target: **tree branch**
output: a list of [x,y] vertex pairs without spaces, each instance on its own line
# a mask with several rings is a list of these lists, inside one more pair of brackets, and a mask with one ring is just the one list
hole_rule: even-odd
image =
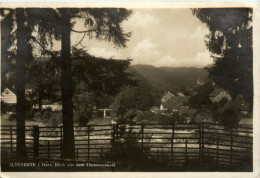
[[85,32],[83,36],[80,40],[74,47],[77,47],[80,43],[81,45],[82,40],[85,38],[86,34]]
[[73,32],[80,33],[84,33],[97,32],[97,30],[92,30],[80,31],[72,29],[70,30]]
[[34,36],[30,36],[30,40],[31,39],[39,45],[43,50],[49,54],[54,58],[56,58],[55,54],[54,54],[50,51],[45,48],[44,45],[41,44]]

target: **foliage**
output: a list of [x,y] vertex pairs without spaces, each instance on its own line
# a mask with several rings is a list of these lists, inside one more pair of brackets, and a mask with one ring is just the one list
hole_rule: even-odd
[[253,55],[252,44],[252,9],[248,8],[219,8],[209,9],[205,8],[203,9],[192,9],[193,14],[197,16],[200,20],[208,26],[210,33],[206,37],[206,45],[209,50],[212,54],[213,59],[214,57],[214,62],[213,66],[208,68],[209,76],[211,78],[220,86],[226,90],[230,92],[233,98],[240,94],[242,94],[246,100],[252,103],[253,96],[253,92],[252,59]]
[[[106,158],[117,162],[117,168],[120,169],[124,169],[128,171],[135,171],[139,170],[139,171],[143,169],[143,167],[147,167],[151,162],[150,158],[149,157],[149,147],[144,146],[142,147],[140,142],[141,138],[141,130],[139,131],[134,131],[132,126],[136,125],[136,123],[135,118],[137,114],[137,110],[129,110],[124,116],[117,119],[117,123],[114,127],[115,140],[111,142],[112,147],[111,152],[107,152]],[[144,138],[148,140],[150,139],[148,138]]]
[[2,101],[1,102],[1,114],[5,114],[7,112],[15,112],[15,108],[16,109],[14,104],[8,104]]
[[73,48],[72,59],[72,74],[75,82],[79,83],[82,82],[83,86],[78,86],[78,89],[83,89],[87,87],[88,91],[94,92],[96,96],[112,95],[112,96],[118,93],[122,86],[128,85],[132,86],[137,83],[131,78],[133,74],[126,71],[130,65],[131,59],[123,60],[107,59],[99,57],[92,56],[82,49],[80,50]]
[[234,109],[225,109],[223,112],[219,113],[215,113],[214,118],[214,119],[219,121],[224,127],[228,129],[236,127],[240,120],[240,118],[237,113]]
[[62,120],[62,113],[59,111],[52,111],[52,109],[51,108],[47,108],[42,111],[41,119],[44,124],[49,126],[53,126],[55,127],[60,125]]
[[89,96],[90,95],[81,94],[77,94],[75,95],[74,96],[74,104],[75,102],[74,109],[74,121],[77,125],[82,126],[87,126],[87,125],[89,121],[92,117],[93,113],[93,109],[94,105],[93,97]]
[[124,88],[115,98],[114,101],[111,105],[110,107],[112,110],[112,111],[116,113],[119,118],[126,114],[128,110],[130,110],[131,109],[144,111],[149,109],[153,104],[153,96],[150,90],[146,88],[136,87],[131,88],[127,87],[128,88]]
[[202,109],[204,107],[210,107],[211,103],[211,101],[209,97],[210,93],[214,90],[214,88],[210,82],[208,82],[206,83],[198,88],[197,88],[196,92],[198,93],[194,96],[190,97],[189,102],[192,107],[198,109]]
[[26,82],[28,87],[33,90],[29,93],[28,97],[32,98],[31,99],[31,103],[38,104],[40,109],[42,108],[43,101],[56,101],[60,100],[60,96],[61,97],[58,93],[60,90],[60,86],[59,82],[60,78],[60,69],[58,66],[58,62],[50,58],[45,57],[47,58],[42,57],[44,58],[36,58],[27,65],[26,68],[27,69],[26,76],[27,81]]
[[157,113],[153,113],[149,111],[143,111],[145,112],[138,113],[136,117],[136,120],[140,123],[152,123],[165,124],[180,123],[184,123],[186,118],[176,112],[170,113],[172,112],[164,113],[165,114]]

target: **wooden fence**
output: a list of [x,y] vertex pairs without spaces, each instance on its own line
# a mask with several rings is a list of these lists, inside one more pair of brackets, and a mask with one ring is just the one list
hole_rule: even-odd
[[[90,125],[86,127],[81,127],[77,126],[74,128],[75,144],[75,153],[76,161],[80,162],[97,161],[110,161],[117,162],[118,165],[128,162],[133,163],[137,166],[142,167],[142,170],[146,170],[146,165],[148,171],[226,171],[252,171],[253,130],[251,127],[241,126],[235,129],[228,130],[219,125],[208,123],[181,124],[157,124],[125,126],[119,125]],[[63,141],[63,127],[43,127],[33,126],[31,127],[26,127],[26,135],[27,157],[29,161],[39,161],[54,162],[58,160],[63,160],[63,149],[62,145]],[[15,159],[16,143],[16,126],[1,126],[1,146],[2,152],[6,158],[7,154],[10,160]],[[136,142],[132,142],[136,145],[131,145],[131,141],[128,143],[124,142],[127,138],[130,140],[135,138]],[[128,145],[129,149],[123,146]],[[142,154],[138,155],[141,149]],[[127,154],[122,153],[127,151]]]

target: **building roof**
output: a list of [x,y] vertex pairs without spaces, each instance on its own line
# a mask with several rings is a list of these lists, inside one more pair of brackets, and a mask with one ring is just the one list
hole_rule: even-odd
[[159,110],[159,107],[153,106],[150,108],[150,112],[151,111]]
[[239,125],[251,125],[252,127],[253,123],[253,119],[251,118],[242,118],[239,123]]
[[178,102],[183,103],[184,103],[188,102],[190,97],[188,96],[174,96],[170,99],[177,102],[176,103]]
[[168,92],[164,94],[161,100],[163,101],[161,102],[166,102],[170,100],[173,96],[176,96],[169,91]]
[[186,103],[188,102],[190,97],[188,96],[173,96],[171,99],[164,103],[162,103],[163,107],[169,109],[178,109],[184,104],[182,103]]
[[2,91],[2,95],[5,94],[11,94],[15,95],[15,93],[11,90],[9,88],[5,88],[3,92]]
[[214,97],[218,95],[223,89],[219,88],[217,89],[216,89],[208,96],[213,97]]
[[183,103],[176,103],[173,107],[172,109],[175,110],[179,110],[183,105]]

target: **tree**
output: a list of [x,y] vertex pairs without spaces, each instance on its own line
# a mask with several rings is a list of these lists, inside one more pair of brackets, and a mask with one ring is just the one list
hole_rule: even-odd
[[[50,17],[48,22],[53,22],[48,13],[46,13],[46,9],[42,9],[37,12],[39,15],[36,17],[31,15],[32,9],[16,8],[18,9],[7,9],[3,8],[5,9],[1,9],[1,16],[3,16],[3,25],[1,29],[4,29],[3,34],[5,39],[1,40],[5,46],[2,50],[4,65],[5,69],[2,74],[3,74],[4,86],[9,86],[12,82],[7,82],[7,76],[12,69],[15,75],[10,75],[15,77],[15,88],[17,96],[16,112],[17,128],[17,145],[16,147],[17,161],[24,161],[26,158],[25,131],[25,66],[27,62],[33,59],[32,50],[31,35],[34,30],[35,32],[35,26],[39,24],[39,19],[44,19],[44,17]],[[49,31],[50,28],[45,28],[51,25],[45,25],[44,28],[42,27],[40,31],[42,35],[42,41],[47,40],[46,35],[49,36],[54,31]],[[14,45],[14,50],[9,48]],[[17,27],[15,27],[15,23],[17,23]]]
[[[72,99],[73,91],[72,74],[71,70],[70,35],[71,31],[79,33],[84,33],[84,37],[87,33],[91,38],[94,33],[96,39],[101,40],[112,41],[116,46],[121,47],[126,47],[125,43],[130,35],[131,34],[124,34],[122,29],[120,23],[124,20],[130,15],[130,11],[123,9],[76,9],[62,8],[57,10],[59,11],[61,16],[61,41],[62,45],[61,50],[61,68],[62,98],[63,116],[64,138],[63,147],[64,145],[64,156],[70,158],[74,158],[75,154],[74,145],[73,118],[73,106]],[[90,27],[85,31],[78,31],[72,29],[71,20],[72,17],[85,17],[86,21],[86,27]]]
[[26,54],[24,49],[27,44],[26,43],[25,19],[24,9],[20,8],[18,8],[17,10],[16,8],[17,29],[17,56],[16,63],[17,69],[16,67],[17,73],[16,88],[17,102],[16,106],[17,124],[17,143],[16,148],[17,160],[20,161],[26,160],[26,155],[25,134],[25,64]]
[[149,109],[153,104],[153,96],[150,90],[146,88],[136,87],[131,87],[133,88],[126,87],[115,97],[114,101],[111,105],[110,108],[111,106],[112,111],[116,113],[118,118],[124,117],[128,110],[139,110],[144,111]]
[[[131,11],[124,9],[111,8],[103,9],[90,9],[83,8],[79,9],[67,8],[54,9],[48,8],[29,8],[23,10],[22,16],[16,16],[20,18],[23,18],[21,22],[24,28],[20,28],[27,32],[18,36],[17,39],[26,38],[24,43],[28,45],[22,47],[31,53],[25,54],[29,56],[32,52],[32,48],[30,42],[35,42],[44,49],[41,52],[49,55],[58,60],[51,50],[47,50],[46,47],[52,46],[52,40],[61,40],[61,53],[60,57],[61,61],[61,80],[63,113],[64,139],[63,138],[64,157],[69,158],[74,158],[74,147],[73,124],[73,105],[72,100],[73,90],[71,66],[70,36],[72,31],[76,33],[83,33],[85,38],[86,35],[91,38],[95,38],[99,40],[105,40],[113,43],[118,47],[126,47],[126,43],[131,33],[124,33],[120,23],[130,15]],[[71,20],[73,18],[85,17],[87,31],[79,31],[72,29],[73,26]],[[17,55],[25,55],[18,52],[22,46],[18,39]],[[32,31],[37,32],[37,37],[32,36]],[[19,101],[22,97],[19,96]]]
[[12,45],[12,40],[11,42],[12,36],[11,32],[14,27],[13,28],[14,14],[14,10],[12,9],[1,9],[1,15],[3,18],[1,22],[1,90],[2,92],[5,87],[12,88],[13,84],[14,86],[15,84],[13,79],[12,82],[7,82],[8,75],[7,77],[8,71],[9,73],[11,68],[12,69],[14,70],[15,66],[13,64],[14,61],[8,56],[10,56],[10,52],[8,50]]
[[219,121],[223,124],[225,128],[230,129],[235,127],[239,123],[240,119],[238,115],[235,110],[230,108],[231,109],[226,109],[221,113],[218,114],[217,117]]
[[27,97],[31,98],[32,105],[33,104],[38,104],[40,112],[42,109],[43,100],[47,100],[51,102],[57,101],[61,101],[61,97],[58,93],[60,90],[59,79],[60,81],[60,69],[59,65],[56,61],[47,57],[45,58],[34,58],[34,60],[29,63],[26,68],[26,83],[31,90],[32,88],[32,90],[28,95]]
[[214,62],[213,66],[208,68],[209,76],[211,78],[220,86],[227,90],[231,93],[232,97],[236,97],[237,95],[242,94],[246,100],[252,103],[253,97],[253,87],[252,64],[252,9],[248,8],[219,8],[209,9],[205,8],[203,9],[192,9],[192,13],[199,18],[202,22],[206,24],[209,29],[210,33],[206,37],[206,45],[209,50],[212,54],[213,59],[214,57]]
[[206,83],[198,88],[197,88],[196,92],[198,93],[194,96],[191,96],[189,100],[190,105],[194,108],[198,109],[202,109],[203,108],[208,107],[212,104],[210,99],[209,96],[210,94],[214,89],[211,83],[209,82]]

